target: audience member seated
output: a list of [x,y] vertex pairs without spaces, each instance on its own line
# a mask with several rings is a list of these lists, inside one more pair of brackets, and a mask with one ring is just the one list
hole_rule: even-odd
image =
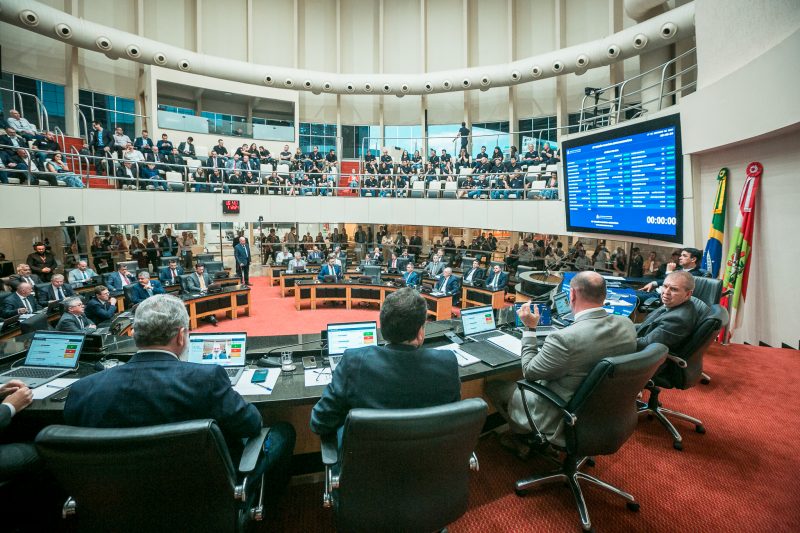
[[[121,166],[117,166],[116,173],[117,181],[120,188],[125,189],[135,190],[138,179],[138,172],[139,166],[134,164],[131,160],[126,159]],[[154,168],[154,165],[150,162],[149,166]],[[149,171],[148,174],[152,174]]]
[[99,285],[94,288],[93,295],[86,304],[85,311],[86,316],[93,322],[97,324],[102,324],[111,320],[117,311],[117,302],[116,298],[110,296],[109,289],[103,285]]
[[[665,271],[665,275],[668,275],[674,271],[684,270],[693,276],[702,277],[710,277],[710,274],[699,266],[702,260],[702,251],[695,248],[683,248],[680,252],[677,266],[674,260],[676,254],[673,252],[673,261],[664,265]],[[660,286],[660,282],[655,280],[642,287],[642,291],[652,291]]]
[[37,132],[36,127],[20,115],[19,111],[15,109],[9,109],[9,117],[6,122],[8,127],[12,128],[22,137],[28,141],[32,141],[43,137]]
[[529,167],[541,163],[541,157],[539,157],[538,153],[535,149],[533,144],[527,144],[527,151],[523,154],[521,164]]
[[16,266],[16,274],[12,274],[8,279],[8,283],[12,290],[16,290],[19,283],[24,281],[34,287],[42,281],[37,274],[33,274],[30,267],[27,263],[21,263]]
[[26,282],[20,282],[17,286],[14,294],[6,297],[2,303],[2,318],[9,318],[14,316],[34,313],[42,309],[33,295],[33,286]]
[[172,143],[168,138],[168,134],[162,134],[161,139],[156,144],[158,152],[160,157],[162,157],[168,154],[171,154],[174,147]]
[[166,180],[160,179],[160,174],[154,163],[148,163],[140,169],[139,183],[140,183],[139,188],[143,190],[158,190],[167,191],[167,185]]
[[59,178],[64,181],[68,187],[83,188],[84,186],[81,176],[71,171],[68,165],[63,160],[61,152],[57,152],[51,155],[53,156],[51,160],[46,161],[45,166],[46,171],[57,175],[57,179]]
[[114,292],[121,291],[127,286],[136,282],[136,278],[130,273],[128,271],[127,265],[118,262],[116,272],[108,276],[107,283],[109,289]]
[[113,152],[116,152],[118,159],[122,159],[124,150],[125,150],[128,144],[132,142],[129,136],[125,134],[122,127],[117,127],[112,135],[113,143],[111,148]]
[[64,311],[56,326],[56,331],[67,332],[85,333],[88,334],[96,331],[97,327],[94,322],[87,317],[84,313],[85,306],[82,300],[78,297],[73,296],[64,300]]
[[133,144],[134,148],[145,156],[149,153],[149,154],[153,154],[154,150],[154,144],[151,138],[149,138],[149,134],[147,130],[142,130],[142,135],[136,138]]
[[18,148],[27,148],[27,140],[18,134],[16,130],[12,127],[5,127],[5,135],[0,135],[0,156],[4,163],[8,164],[9,158],[16,154]]
[[186,141],[182,141],[178,146],[177,150],[183,157],[196,158],[195,148],[193,142],[193,137],[189,136]]
[[33,145],[36,150],[35,155],[40,165],[44,167],[46,160],[52,158],[54,153],[60,151],[61,149],[53,133],[48,131],[34,141]]
[[69,284],[65,284],[64,276],[61,274],[53,274],[50,285],[40,290],[37,295],[37,299],[42,307],[46,307],[50,302],[59,301],[64,301],[66,298],[74,296],[74,292]]
[[131,304],[138,304],[150,297],[157,294],[164,294],[165,290],[158,280],[150,280],[150,275],[147,271],[142,271],[137,274],[138,283],[134,284],[130,292],[131,300]]
[[[530,381],[538,381],[568,402],[581,383],[598,361],[607,356],[621,355],[636,352],[636,334],[633,324],[628,318],[607,313],[602,307],[606,297],[606,282],[598,273],[585,272],[575,275],[570,284],[570,304],[575,316],[575,322],[569,327],[550,333],[539,350],[535,331],[540,319],[537,306],[526,303],[520,308],[519,317],[528,330],[523,333],[521,360],[523,377]],[[559,409],[535,395],[527,394],[524,400],[515,382],[498,380],[487,383],[486,391],[494,406],[509,424],[510,433],[502,438],[501,443],[519,456],[527,456],[528,442],[518,436],[532,432],[540,434],[539,442],[551,442],[560,446],[564,445],[563,431],[565,422]],[[530,428],[523,401],[527,401],[536,428]]]
[[360,408],[387,409],[419,408],[460,401],[460,383],[457,360],[450,350],[436,350],[423,347],[427,307],[425,300],[416,290],[406,288],[387,295],[380,312],[381,334],[388,344],[346,350],[330,382],[311,412],[311,430],[320,435],[332,434],[339,431],[351,409]]
[[449,296],[454,296],[454,304],[459,299],[461,291],[461,284],[460,279],[452,274],[452,269],[449,267],[445,267],[441,276],[435,286],[435,290]]
[[[67,424],[82,427],[119,428],[138,427],[209,418],[216,421],[226,440],[234,464],[238,464],[243,448],[243,439],[259,435],[263,420],[255,405],[246,403],[232,387],[228,375],[221,366],[187,363],[180,360],[188,348],[189,317],[182,301],[170,295],[158,295],[142,303],[136,310],[134,340],[139,351],[127,363],[81,379],[73,385],[64,407],[64,419]],[[245,492],[255,494],[258,487],[251,484],[264,473],[265,501],[274,507],[289,478],[289,469],[295,441],[294,428],[285,422],[272,423],[264,448],[264,458],[256,467],[245,488]]]

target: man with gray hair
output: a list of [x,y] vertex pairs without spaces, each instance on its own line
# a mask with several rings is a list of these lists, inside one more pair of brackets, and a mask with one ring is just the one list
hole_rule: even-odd
[[[204,365],[182,361],[188,348],[189,317],[181,300],[173,296],[164,294],[150,297],[137,306],[134,319],[134,340],[138,350],[127,363],[92,375],[77,381],[72,387],[64,408],[64,421],[70,425],[100,428],[129,428],[211,418],[215,420],[225,437],[233,462],[237,464],[243,449],[243,440],[258,435],[262,427],[262,419],[257,407],[247,403],[232,387],[225,369],[217,365]],[[274,502],[288,479],[290,462],[294,447],[295,433],[292,426],[283,421],[272,424],[264,449],[264,456],[249,479],[256,480],[265,471],[265,501]],[[258,491],[249,482],[245,493],[254,494]]]
[[37,296],[41,306],[44,307],[50,302],[57,301],[62,301],[69,297],[74,296],[74,292],[69,285],[65,283],[65,280],[63,274],[53,274],[50,285],[40,290]]
[[69,332],[91,333],[96,331],[96,325],[84,314],[85,308],[83,301],[77,296],[65,298],[63,303],[64,307],[64,311],[56,327],[56,331]]
[[138,283],[132,286],[130,290],[131,300],[133,304],[137,304],[154,295],[160,294],[164,294],[165,290],[159,281],[150,279],[150,274],[146,271],[140,271],[137,275]]

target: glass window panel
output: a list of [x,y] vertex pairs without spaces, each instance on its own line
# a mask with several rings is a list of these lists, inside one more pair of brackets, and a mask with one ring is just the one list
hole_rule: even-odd
[[312,123],[311,126],[311,134],[314,135],[324,135],[324,124],[316,123]]
[[301,121],[300,125],[300,129],[299,134],[302,135],[306,135],[310,134],[311,129],[311,125],[308,123],[302,123]]

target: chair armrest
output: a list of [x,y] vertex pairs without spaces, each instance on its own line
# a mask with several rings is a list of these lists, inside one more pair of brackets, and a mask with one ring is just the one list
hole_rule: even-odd
[[532,417],[530,415],[527,403],[524,400],[524,392],[527,390],[543,398],[561,411],[566,422],[570,425],[574,425],[577,417],[566,409],[567,402],[554,392],[546,387],[538,383],[525,380],[521,380],[517,382],[518,387],[523,395],[523,405],[529,417],[529,421],[534,429]]
[[241,457],[238,469],[240,473],[249,473],[253,471],[259,456],[262,452],[264,448],[264,444],[271,428],[268,427],[266,428],[262,428],[258,436],[253,437],[247,440],[244,450]]
[[332,432],[324,435],[320,435],[322,461],[324,465],[333,465],[338,463],[338,441],[336,432]]
[[682,368],[686,368],[688,366],[687,362],[683,359],[677,356],[671,354],[667,354],[667,359],[668,359],[675,363],[678,367]]

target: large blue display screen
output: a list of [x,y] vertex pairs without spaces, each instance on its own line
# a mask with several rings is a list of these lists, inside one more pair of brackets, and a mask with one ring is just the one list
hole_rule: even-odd
[[616,234],[643,237],[676,242],[682,241],[682,162],[679,115],[672,115],[564,142],[563,147],[567,219],[567,229],[571,231]]

